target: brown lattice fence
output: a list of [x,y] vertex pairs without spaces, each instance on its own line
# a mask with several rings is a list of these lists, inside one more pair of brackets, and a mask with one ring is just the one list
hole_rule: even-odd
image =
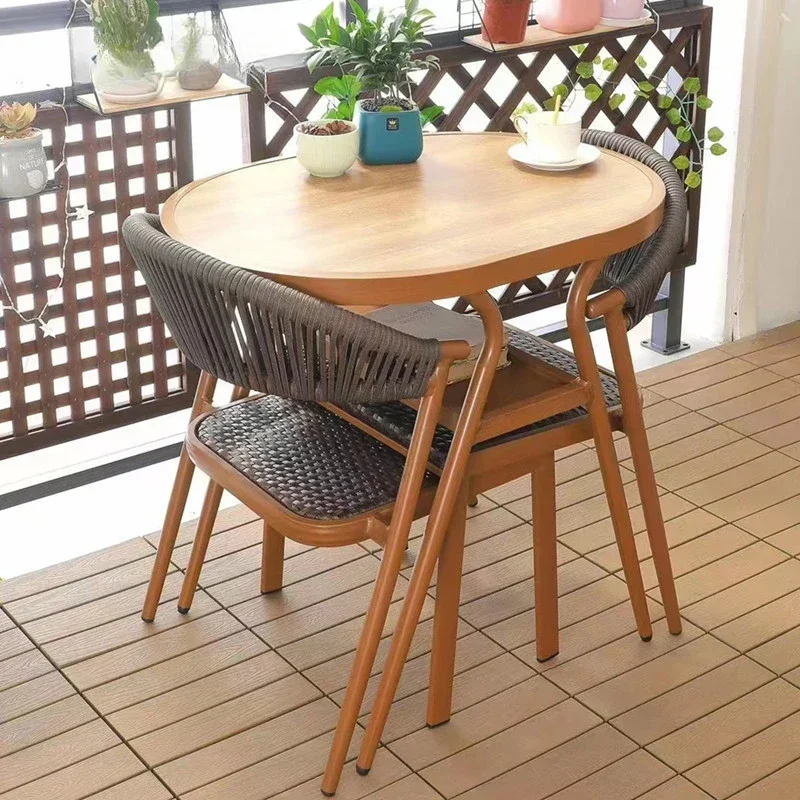
[[[179,111],[148,112],[104,119],[78,106],[68,107],[68,123],[61,109],[42,110],[36,123],[46,131],[48,157],[58,162],[65,151],[70,173],[70,203],[66,205],[66,187],[25,200],[0,201],[0,273],[11,300],[22,316],[7,309],[0,322],[0,458],[190,405],[195,379],[151,304],[149,295],[118,235],[123,219],[136,210],[158,211],[159,206],[190,173],[186,155],[180,152]],[[46,330],[34,319],[47,304]],[[93,212],[84,219],[73,210],[84,206]],[[65,247],[65,221],[71,233]],[[58,274],[63,256],[64,278]]]

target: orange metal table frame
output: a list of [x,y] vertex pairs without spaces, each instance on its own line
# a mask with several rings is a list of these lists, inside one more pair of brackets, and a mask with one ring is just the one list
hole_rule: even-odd
[[[366,772],[371,766],[459,493],[461,482],[495,372],[503,339],[502,318],[488,289],[581,263],[567,303],[568,325],[581,377],[594,389],[588,409],[617,541],[632,541],[632,529],[595,358],[585,318],[587,297],[607,257],[638,244],[656,231],[662,220],[665,189],[657,175],[631,159],[605,150],[597,163],[578,171],[559,174],[535,173],[515,166],[505,152],[515,139],[510,134],[456,134],[426,136],[425,152],[418,164],[383,167],[355,166],[342,178],[328,180],[309,177],[292,158],[273,159],[190,184],[169,198],[162,212],[163,227],[173,238],[224,261],[252,270],[329,302],[350,306],[375,306],[465,296],[484,322],[486,341],[464,401],[393,640],[358,761],[359,772]],[[635,610],[640,634],[646,639],[651,632],[646,606]],[[334,789],[339,773],[328,764],[327,786]]]

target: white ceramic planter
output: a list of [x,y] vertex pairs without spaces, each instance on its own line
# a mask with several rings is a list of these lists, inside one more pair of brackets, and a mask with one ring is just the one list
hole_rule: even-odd
[[[300,123],[295,126],[297,153],[297,159],[300,165],[315,177],[328,178],[341,176],[354,164],[358,156],[359,146],[359,130],[353,122],[346,122],[352,130],[342,134],[322,136],[305,133],[300,128],[309,123]],[[331,120],[309,121],[316,125],[324,125]]]
[[[99,55],[92,71],[92,80],[97,93],[108,102],[124,104],[135,104],[145,102],[155,98],[161,93],[164,82],[164,76],[150,68],[133,68],[121,63],[106,53]],[[142,58],[143,65],[147,59]],[[152,66],[152,60],[148,63]]]
[[644,15],[644,0],[602,0],[602,18],[607,19],[634,20],[641,19]]
[[47,182],[47,163],[42,141],[42,132],[37,130],[34,136],[20,139],[0,139],[0,198],[18,198],[30,196],[42,191]]

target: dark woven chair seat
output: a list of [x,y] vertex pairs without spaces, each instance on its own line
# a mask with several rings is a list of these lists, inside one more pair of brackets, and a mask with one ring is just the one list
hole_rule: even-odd
[[[399,401],[375,404],[348,404],[340,406],[348,413],[399,444],[407,447],[410,442],[416,417],[415,409]],[[577,365],[572,354],[532,334],[508,326],[509,344],[573,376],[579,375]],[[495,438],[478,443],[474,449],[479,450],[492,447],[498,444],[540,433],[555,427],[571,423],[587,415],[585,408],[580,407],[573,410],[556,415]],[[438,467],[443,467],[452,441],[453,432],[442,426],[438,426],[433,441],[430,463]],[[606,405],[611,410],[618,409],[621,405],[616,378],[611,373],[600,371]]]
[[[263,396],[224,408],[207,416],[197,428],[197,439],[289,510],[302,517],[318,520],[343,520],[369,512],[393,502],[396,498],[405,462],[404,457],[367,434],[316,404],[285,399],[274,396]],[[425,485],[434,484],[435,478],[428,474]]]

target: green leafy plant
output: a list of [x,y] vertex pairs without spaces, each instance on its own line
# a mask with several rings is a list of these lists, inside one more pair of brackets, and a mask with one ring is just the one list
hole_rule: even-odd
[[379,106],[391,105],[408,106],[401,89],[410,96],[410,73],[414,71],[436,69],[440,66],[438,60],[434,55],[420,55],[420,49],[431,46],[425,34],[426,28],[435,15],[429,10],[419,8],[419,0],[406,0],[404,10],[389,15],[381,8],[372,19],[354,0],[349,1],[355,20],[342,26],[336,18],[332,3],[316,17],[311,26],[299,25],[301,32],[311,45],[307,64],[311,73],[321,66],[336,66],[344,74],[352,73],[360,84],[360,89],[369,93]]
[[333,76],[324,77],[316,82],[314,89],[317,93],[329,99],[329,108],[324,117],[329,119],[352,120],[356,105],[362,89],[362,83],[353,75],[342,75],[341,77]]
[[195,13],[190,13],[187,17],[183,25],[183,35],[180,41],[180,57],[176,67],[179,70],[187,70],[195,68],[203,62],[201,43],[204,35],[204,30]]
[[100,52],[107,54],[124,66],[137,71],[146,72],[151,71],[155,68],[149,51],[163,40],[163,32],[158,20],[159,6],[157,0],[92,0],[92,18],[95,42]]
[[[634,96],[656,103],[658,109],[664,112],[677,140],[682,143],[693,143],[689,155],[677,155],[672,162],[681,175],[688,190],[701,186],[704,153],[709,152],[714,156],[723,156],[728,150],[721,142],[725,133],[717,127],[710,128],[702,140],[694,129],[693,112],[694,107],[708,111],[713,105],[713,101],[703,93],[700,78],[692,77],[686,79],[677,91],[664,79],[654,82],[646,79],[635,84]],[[553,87],[551,97],[543,104],[545,109],[553,111],[560,96],[560,108],[569,108],[582,85],[584,96],[590,104],[598,101],[610,90],[619,88],[619,83],[614,81],[618,63],[613,57],[596,56],[592,61],[582,60],[575,66],[576,80],[569,75],[565,82]],[[628,95],[621,91],[613,91],[607,99],[609,109],[616,110],[626,101]],[[522,103],[512,115],[512,120],[538,110],[534,103]],[[642,70],[647,69],[647,60],[639,54],[635,63]],[[577,56],[582,56],[587,45],[581,44],[571,47]]]

